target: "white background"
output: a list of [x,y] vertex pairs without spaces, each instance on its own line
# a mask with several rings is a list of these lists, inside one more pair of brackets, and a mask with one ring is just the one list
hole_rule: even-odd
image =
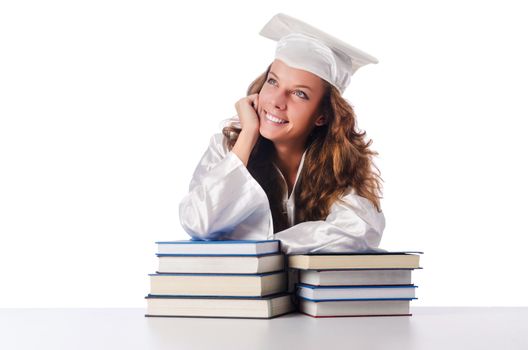
[[422,250],[422,270],[414,273],[419,299],[413,305],[526,306],[526,200],[528,196],[526,158],[528,61],[526,12],[521,1],[317,1],[264,1],[230,4],[220,1],[184,3],[175,1],[104,1],[5,1],[0,8],[0,307],[142,307],[149,287],[147,274],[156,271],[155,240],[187,239],[178,222],[178,203],[186,192],[193,171],[212,134],[220,131],[220,121],[235,114],[234,103],[243,96],[250,82],[272,62],[275,43],[258,35],[259,30],[277,11],[287,13],[332,34],[377,57],[381,63],[360,68],[344,95],[355,108],[361,129],[374,141],[371,147],[381,153],[376,162],[384,180],[383,208],[387,223],[381,247],[391,250]]

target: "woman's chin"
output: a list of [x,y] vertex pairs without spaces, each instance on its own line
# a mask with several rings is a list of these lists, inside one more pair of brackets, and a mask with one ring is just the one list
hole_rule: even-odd
[[272,141],[278,137],[279,136],[277,132],[273,130],[270,130],[264,126],[261,125],[260,129],[259,130],[261,136],[271,141]]

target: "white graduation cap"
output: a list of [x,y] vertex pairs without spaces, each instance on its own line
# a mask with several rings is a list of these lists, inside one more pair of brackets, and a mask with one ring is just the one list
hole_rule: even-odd
[[358,68],[370,63],[379,63],[376,58],[326,33],[310,25],[290,16],[280,13],[273,17],[260,31],[260,35],[273,40],[278,41],[274,58],[279,59],[291,67],[308,71],[333,84],[342,94],[349,84],[350,78]]

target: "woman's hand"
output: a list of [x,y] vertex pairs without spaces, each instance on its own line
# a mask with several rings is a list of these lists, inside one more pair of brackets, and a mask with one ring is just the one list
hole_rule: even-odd
[[242,129],[235,144],[232,149],[232,152],[238,156],[245,166],[247,166],[250,156],[260,134],[259,130],[260,128],[260,123],[258,113],[258,94],[252,94],[237,101],[235,105],[239,118]]
[[236,102],[235,107],[241,124],[242,130],[251,134],[258,134],[260,126],[259,118],[258,113],[258,94],[256,93],[245,97]]

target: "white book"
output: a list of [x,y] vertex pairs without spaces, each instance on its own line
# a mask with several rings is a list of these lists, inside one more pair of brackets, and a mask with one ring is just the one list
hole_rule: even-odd
[[280,250],[280,240],[266,240],[262,241],[252,240],[232,240],[208,241],[186,240],[180,240],[178,241],[165,241],[155,242],[158,246],[158,254],[202,255],[257,255],[278,253]]
[[147,296],[147,317],[220,317],[243,318],[271,318],[285,314],[294,311],[294,307],[289,294],[283,294],[266,297],[258,298],[230,298],[212,297],[208,298],[198,297],[163,297]]
[[300,270],[299,281],[305,284],[326,286],[339,285],[400,285],[411,284],[411,269],[370,269],[366,270],[356,269],[354,270]]
[[411,299],[415,298],[415,290],[416,286],[412,285],[404,286],[318,286],[320,287],[298,284],[297,293],[300,297],[309,299],[313,301],[325,300],[348,299]]
[[150,274],[151,284],[150,294],[162,296],[264,296],[287,291],[287,278],[286,274],[283,270],[282,272],[259,274]]
[[301,312],[314,317],[333,317],[356,316],[411,316],[410,311],[410,302],[407,300],[397,300],[355,301],[334,301],[314,302],[302,299],[299,301],[299,307]]
[[290,255],[288,259],[290,268],[294,268],[304,270],[329,270],[344,269],[392,269],[396,268],[405,269],[412,269],[419,268],[420,252],[365,252],[361,253],[344,253],[322,254]]
[[272,272],[283,270],[285,261],[283,254],[271,254],[273,255],[250,256],[159,256],[159,267],[158,272],[163,273],[227,273],[254,274]]

